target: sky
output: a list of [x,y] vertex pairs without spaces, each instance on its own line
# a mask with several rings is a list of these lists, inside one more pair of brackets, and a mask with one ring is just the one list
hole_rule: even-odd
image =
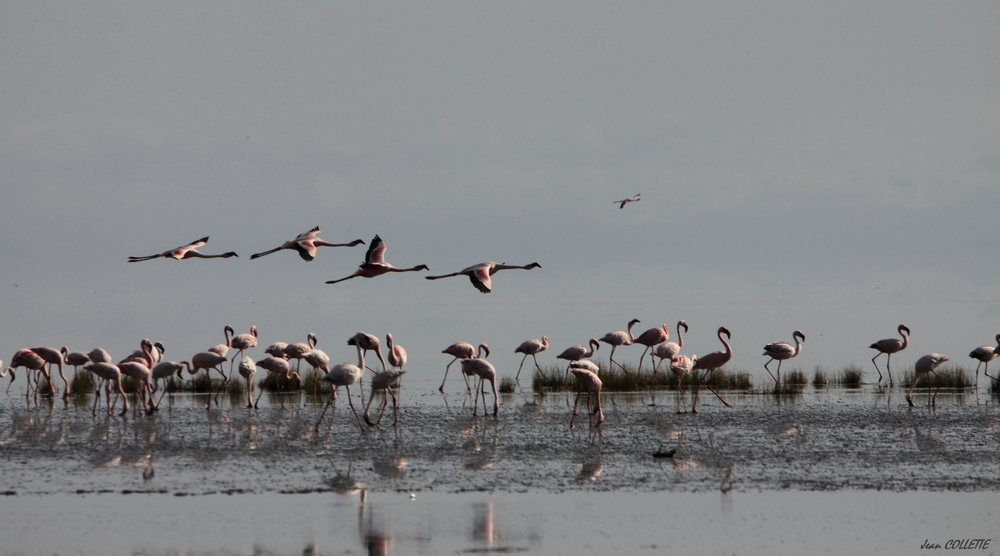
[[[5,2],[0,8],[0,254],[0,358],[8,362],[16,349],[43,345],[87,351],[98,345],[123,358],[145,337],[165,343],[167,359],[181,360],[222,341],[226,323],[242,333],[259,326],[258,359],[273,341],[303,341],[311,331],[334,361],[355,358],[343,341],[359,330],[393,337],[408,350],[412,372],[436,380],[449,358],[439,351],[457,341],[490,344],[499,376],[514,375],[520,359],[513,351],[522,341],[547,335],[551,346],[539,361],[640,318],[635,330],[687,321],[684,354],[718,350],[717,327],[732,331],[733,367],[764,378],[762,346],[801,330],[808,340],[790,368],[861,366],[874,381],[870,343],[893,336],[900,322],[912,329],[910,347],[892,359],[900,366],[937,351],[972,369],[967,353],[1000,333],[999,253],[994,251],[1000,176],[1000,3],[867,2],[451,3],[225,3]],[[322,249],[311,263],[286,250],[251,262],[248,255],[271,248],[317,225],[328,242],[383,237],[387,261],[402,268],[427,263],[431,273],[394,274],[327,285],[325,281],[350,275],[363,260],[365,247]],[[463,278],[427,282],[422,276],[453,272],[485,260],[542,267],[495,274],[492,293],[484,296]],[[238,259],[126,262],[128,256],[159,253],[208,235],[204,253],[238,252]],[[615,352],[634,364],[642,350],[631,346]],[[612,201],[638,193],[643,199],[620,210]]]

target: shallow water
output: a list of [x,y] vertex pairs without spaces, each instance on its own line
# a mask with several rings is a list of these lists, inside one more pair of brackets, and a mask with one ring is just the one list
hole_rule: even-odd
[[[11,398],[0,407],[0,479],[0,515],[13,516],[0,522],[1,553],[97,553],[108,535],[95,537],[93,546],[74,551],[23,521],[56,524],[63,518],[78,537],[91,538],[91,531],[120,528],[100,512],[118,515],[127,534],[116,546],[116,553],[300,553],[311,545],[326,553],[366,550],[361,515],[390,530],[392,553],[437,553],[508,546],[537,553],[557,553],[565,546],[592,553],[689,549],[699,553],[768,553],[778,541],[795,553],[850,540],[848,552],[912,553],[920,548],[912,518],[945,540],[956,536],[938,517],[943,513],[972,527],[965,534],[983,537],[992,533],[988,502],[1000,485],[1000,410],[986,395],[941,394],[933,411],[919,395],[916,409],[906,406],[904,391],[829,389],[782,397],[728,393],[731,409],[703,393],[697,415],[676,413],[676,394],[661,391],[652,406],[648,394],[604,395],[606,423],[591,430],[584,413],[570,430],[571,396],[502,395],[499,416],[472,416],[465,394],[441,395],[426,384],[404,388],[399,427],[391,427],[391,407],[381,427],[362,433],[343,397],[314,431],[323,403],[302,396],[286,397],[284,410],[268,395],[259,410],[246,410],[237,397],[207,411],[204,396],[183,394],[164,399],[163,408],[152,416],[92,417],[87,399],[65,408],[61,402],[28,407],[23,398]],[[477,513],[489,503],[508,540],[491,545],[470,541]],[[873,524],[894,543],[864,546],[877,538],[857,532]],[[714,534],[719,523],[753,541]],[[860,517],[882,507],[871,524]],[[76,506],[96,524],[68,509]],[[653,456],[672,449],[673,457]],[[270,521],[279,532],[265,531]]]

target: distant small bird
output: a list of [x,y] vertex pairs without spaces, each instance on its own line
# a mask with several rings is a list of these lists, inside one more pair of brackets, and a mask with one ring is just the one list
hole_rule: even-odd
[[[907,401],[910,406],[914,406],[912,393],[921,376],[929,373],[933,373],[937,376],[936,369],[940,364],[949,360],[947,356],[936,353],[931,353],[921,357],[914,365],[915,374],[913,383],[907,395]],[[928,407],[936,404],[936,396],[940,385],[928,400]]]
[[365,243],[362,239],[357,239],[351,242],[342,244],[336,244],[327,242],[319,238],[320,228],[317,226],[311,230],[298,235],[295,239],[285,242],[279,247],[266,251],[251,255],[251,260],[285,249],[292,249],[296,250],[302,259],[308,262],[313,260],[317,253],[317,247],[323,246],[336,247],[351,247]]
[[471,282],[477,289],[483,293],[490,293],[492,287],[491,280],[491,276],[500,270],[513,269],[520,269],[529,270],[535,268],[541,268],[540,264],[536,262],[523,266],[515,265],[508,265],[504,263],[484,262],[466,268],[458,272],[443,275],[433,276],[426,276],[425,279],[430,280],[435,280],[443,278],[465,275],[469,277]]
[[625,199],[613,201],[613,203],[619,204],[619,209],[623,209],[628,203],[641,201],[640,197],[641,193],[639,193],[631,197]]
[[196,250],[204,245],[208,242],[209,236],[206,236],[191,243],[159,254],[147,256],[133,256],[129,257],[128,262],[137,262],[149,260],[162,257],[179,260],[191,258],[228,258],[238,256],[234,251],[216,255],[205,255]]

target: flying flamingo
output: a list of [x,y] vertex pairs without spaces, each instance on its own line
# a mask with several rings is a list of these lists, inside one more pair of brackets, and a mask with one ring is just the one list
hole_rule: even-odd
[[633,319],[628,324],[627,331],[613,331],[604,335],[600,340],[612,346],[612,351],[609,357],[611,362],[618,365],[623,371],[627,373],[626,369],[620,364],[613,360],[613,355],[616,348],[623,345],[631,345],[635,339],[631,332],[633,325],[641,322],[637,319]]
[[383,400],[378,419],[373,423],[370,419],[370,415],[369,410],[377,391],[382,391],[388,394],[392,399],[393,403],[394,417],[393,426],[396,426],[398,421],[398,404],[397,399],[392,390],[392,385],[397,383],[401,376],[408,371],[401,368],[398,370],[391,370],[377,373],[370,383],[371,391],[369,401],[365,409],[364,418],[365,422],[370,426],[378,426],[380,422],[386,406],[387,402],[385,394],[383,394]]
[[687,413],[681,410],[681,406],[684,392],[683,381],[684,376],[690,373],[698,359],[697,355],[688,356],[681,354],[671,357],[670,370],[676,376],[678,384],[678,407],[677,414]]
[[537,362],[536,354],[546,350],[549,346],[549,342],[546,336],[543,336],[541,340],[535,339],[531,339],[524,342],[517,348],[515,349],[515,353],[523,353],[524,355],[517,374],[514,380],[518,380],[524,362],[529,354],[532,356],[537,369],[541,372],[541,369]]
[[402,346],[393,343],[393,338],[391,333],[387,333],[386,337],[388,354],[387,355],[388,362],[392,368],[401,370],[405,365],[407,361],[407,352]]
[[[698,383],[694,397],[694,402],[692,408],[692,413],[697,413],[696,406],[701,385],[713,374],[715,370],[721,367],[731,359],[733,353],[730,345],[722,336],[724,333],[728,338],[732,338],[730,332],[724,327],[720,327],[717,332],[718,337],[725,347],[724,350],[716,351],[708,354],[700,358],[694,363],[693,370],[704,370],[701,379]],[[732,405],[726,401],[712,388],[710,383],[708,383],[708,389],[719,398],[727,408]]]
[[[793,338],[796,342],[794,347],[785,342],[776,342],[765,345],[763,355],[771,358],[764,364],[765,368],[775,381],[776,388],[780,386],[780,367],[783,360],[794,358],[800,353],[802,344],[805,340],[804,334],[801,331],[797,330],[793,332]],[[768,364],[775,359],[779,360],[779,364],[776,371],[777,377],[769,371]]]
[[[590,422],[593,415],[598,415],[597,421],[598,425],[603,422],[604,417],[600,401],[602,382],[594,370],[595,365],[588,361],[578,361],[570,364],[570,371],[576,378],[579,388],[575,401],[570,425],[573,429],[576,415],[577,415],[577,405],[581,394],[586,391],[588,395],[587,401],[588,421]],[[591,410],[591,396],[596,395],[596,402]]]
[[[249,333],[242,334],[232,337],[230,341],[230,347],[239,351],[231,359],[231,376],[232,374],[232,369],[235,359],[243,354],[244,350],[256,347],[258,342],[257,337],[257,327],[252,325]],[[234,332],[231,326],[227,325],[226,327],[231,333]]]
[[306,343],[301,342],[297,342],[289,344],[284,348],[283,353],[284,357],[288,359],[296,359],[296,369],[298,370],[301,361],[304,357],[306,353],[315,348],[318,343],[316,335],[313,333],[308,333]]
[[[301,380],[299,373],[291,371],[290,365],[286,359],[271,356],[256,362],[256,366],[264,369],[270,373],[278,376],[276,378],[284,377],[287,379],[292,379]],[[259,400],[263,393],[264,388],[262,388],[253,404],[254,409],[258,407]],[[279,395],[279,400],[283,409],[283,397]]]
[[136,256],[129,257],[128,262],[137,262],[149,260],[162,257],[179,260],[191,258],[228,258],[238,256],[234,251],[216,255],[205,255],[196,250],[203,245],[204,246],[207,242],[210,236],[206,236],[189,244],[155,255],[135,257]]
[[641,201],[640,197],[641,193],[640,193],[628,198],[626,198],[621,200],[613,201],[613,203],[618,204],[620,209],[623,209],[628,203]]
[[224,362],[228,361],[228,357],[209,351],[205,351],[194,354],[191,359],[189,373],[193,375],[197,374],[200,369],[205,369],[208,376],[208,380],[209,392],[207,408],[210,408],[212,397],[212,386],[210,370],[215,369],[221,373],[225,382],[225,375],[220,367]]
[[533,268],[541,268],[540,264],[536,262],[524,266],[512,265],[508,265],[504,263],[487,262],[483,262],[454,273],[436,276],[427,276],[426,279],[430,280],[434,280],[462,275],[468,276],[475,287],[483,293],[491,293],[491,276],[500,270],[513,269],[520,269],[529,270]]
[[[439,391],[443,393],[443,387],[451,364],[460,359],[467,359],[479,357],[482,358],[485,350],[485,357],[489,356],[489,348],[487,344],[483,343],[478,346],[478,353],[474,346],[466,342],[457,342],[444,349],[441,353],[451,355],[455,358],[446,366],[446,371],[440,387]],[[472,391],[466,377],[467,391]],[[463,377],[467,376],[463,372]]]
[[397,268],[385,262],[384,257],[387,246],[377,234],[373,239],[366,253],[365,260],[352,275],[339,279],[325,282],[330,285],[357,277],[372,278],[390,272],[406,272],[424,270],[429,270],[428,266],[423,264],[408,268]]
[[[44,360],[49,367],[49,373],[51,376],[51,369],[52,365],[57,365],[60,377],[64,383],[64,393],[62,397],[65,401],[69,394],[69,385],[63,370],[63,355],[61,351],[50,347],[37,347],[30,350]],[[51,392],[55,393],[54,385]]]
[[[485,380],[490,381],[494,397],[494,409],[493,414],[497,415],[499,409],[498,392],[496,382],[496,371],[492,364],[485,359],[476,358],[459,359],[462,366],[463,372],[468,375],[475,374],[480,380],[480,384]],[[484,403],[484,412],[485,410],[485,392],[478,384],[475,389],[476,391],[476,403],[474,407],[473,415],[477,414],[478,403],[479,395],[482,394]]]
[[981,346],[970,352],[969,357],[979,360],[981,362],[977,365],[976,374],[976,388],[978,392],[978,381],[979,369],[985,362],[986,366],[983,373],[988,377],[993,378],[992,376],[988,374],[988,363],[1000,355],[1000,334],[997,334],[995,338],[999,346]]
[[[912,408],[914,405],[912,393],[920,377],[931,372],[937,377],[936,369],[940,364],[949,360],[947,356],[936,353],[931,353],[920,357],[914,365],[915,373],[914,381],[907,395],[907,402]],[[936,396],[940,387],[940,383],[933,394],[928,401],[928,408],[936,404]]]
[[[364,355],[369,351],[374,351],[381,363],[383,373],[386,370],[385,361],[381,353],[379,337],[360,331],[347,340],[347,345],[357,346],[362,352],[362,363]],[[366,367],[362,364],[363,369]]]
[[321,423],[326,411],[332,403],[336,390],[341,386],[345,387],[348,402],[355,416],[361,431],[366,431],[354,407],[350,393],[349,386],[360,380],[364,373],[364,362],[362,349],[360,345],[354,344],[356,348],[358,357],[358,365],[354,365],[347,363],[342,363],[334,366],[321,380],[332,384],[331,394],[329,399],[315,426],[317,432]]
[[654,348],[651,353],[651,359],[656,358],[660,359],[659,363],[654,364],[653,374],[653,378],[650,384],[651,389],[655,381],[658,370],[658,366],[665,360],[671,360],[677,355],[683,347],[683,338],[680,327],[684,327],[684,332],[688,332],[688,326],[683,319],[677,322],[676,328],[678,339],[678,343],[672,342],[667,342],[659,345]]
[[633,343],[637,343],[646,346],[641,356],[638,369],[641,370],[642,362],[646,353],[656,346],[665,342],[669,339],[669,329],[665,323],[660,327],[650,328],[635,338]]
[[889,375],[890,387],[894,386],[889,366],[891,358],[891,354],[898,352],[904,349],[908,346],[908,336],[910,333],[910,329],[901,323],[897,329],[898,333],[902,336],[902,340],[892,338],[881,340],[870,345],[870,348],[878,350],[878,352],[872,360],[880,377],[878,381],[880,383],[883,378],[875,360],[883,353],[887,354],[887,374]]
[[598,340],[591,338],[588,343],[588,347],[578,345],[568,348],[555,357],[558,359],[568,360],[570,363],[567,367],[566,373],[564,377],[564,384],[568,378],[572,363],[588,358],[592,357],[599,348]]
[[310,230],[299,235],[293,240],[287,241],[277,248],[251,255],[251,260],[285,249],[295,249],[304,261],[312,261],[315,257],[317,253],[317,247],[323,246],[334,247],[351,247],[366,243],[360,239],[355,240],[349,243],[337,244],[327,242],[319,238],[320,228],[317,226]]
[[[128,399],[124,392],[121,382],[121,372],[118,366],[109,362],[94,362],[83,366],[84,370],[88,371],[100,378],[109,382],[114,382],[119,394],[121,394],[124,401],[124,406],[120,415],[125,415],[129,408]],[[110,390],[107,391],[106,401],[109,415],[113,412],[110,397]],[[92,409],[92,415],[96,415],[96,407],[99,400],[99,388],[95,394],[94,405]]]

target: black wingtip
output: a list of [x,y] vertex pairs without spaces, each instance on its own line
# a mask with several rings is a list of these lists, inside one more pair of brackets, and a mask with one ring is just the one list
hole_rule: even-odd
[[206,242],[207,243],[209,239],[209,236],[205,236],[205,237],[199,239],[192,243],[202,242]]

